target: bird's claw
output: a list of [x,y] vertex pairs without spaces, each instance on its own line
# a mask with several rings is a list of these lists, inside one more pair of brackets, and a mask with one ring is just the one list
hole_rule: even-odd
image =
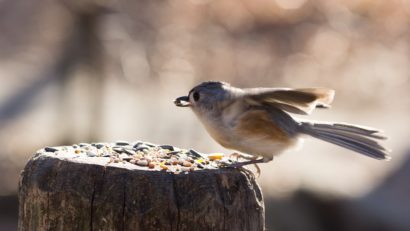
[[233,168],[240,168],[240,170],[246,170],[248,174],[251,171],[245,168],[241,168],[247,165],[254,164],[256,169],[256,175],[259,176],[260,176],[260,169],[258,165],[256,164],[260,163],[264,163],[265,162],[263,158],[259,159],[253,159],[246,161],[241,162],[231,163],[222,162],[220,163],[222,167]]

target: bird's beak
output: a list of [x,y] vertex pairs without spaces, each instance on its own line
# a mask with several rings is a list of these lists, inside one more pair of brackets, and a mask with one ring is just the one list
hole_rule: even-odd
[[189,97],[187,96],[183,96],[181,97],[180,97],[174,100],[175,105],[179,107],[187,107],[191,106],[190,102],[189,101]]

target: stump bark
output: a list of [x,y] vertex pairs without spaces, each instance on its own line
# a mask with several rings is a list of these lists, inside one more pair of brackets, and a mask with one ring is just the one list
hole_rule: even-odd
[[158,230],[176,231],[185,230],[245,230],[250,231],[264,230],[264,207],[262,195],[260,189],[252,176],[246,172],[235,169],[226,168],[220,169],[208,169],[178,174],[156,171],[130,168],[119,163],[114,166],[103,164],[91,158],[61,158],[49,153],[34,156],[27,164],[21,176],[19,188],[19,219],[18,230],[139,230],[143,231]]

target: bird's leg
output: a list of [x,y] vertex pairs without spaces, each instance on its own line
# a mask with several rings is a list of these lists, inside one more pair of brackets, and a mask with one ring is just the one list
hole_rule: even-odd
[[[235,152],[229,155],[230,158],[233,158],[231,157],[236,158],[236,161],[238,161],[240,157],[241,158],[247,160],[253,160],[257,159],[257,156],[250,155],[246,155],[239,153]],[[257,171],[257,175],[259,178],[260,173],[260,169],[258,165],[256,164],[254,164],[255,167]],[[229,167],[233,166],[231,165],[227,166]]]
[[257,177],[256,175],[257,179],[260,175],[261,171],[260,167],[256,164],[254,164],[254,166],[256,169]]
[[260,173],[260,169],[258,165],[256,164],[261,163],[265,163],[270,161],[273,160],[273,156],[272,158],[267,158],[265,157],[258,159],[258,157],[256,156],[249,157],[245,156],[242,155],[242,158],[249,160],[247,161],[235,163],[228,165],[227,166],[227,167],[231,167],[236,168],[245,166],[250,164],[254,164],[255,167],[257,171],[257,174],[259,177]]
[[238,167],[242,167],[246,165],[253,164],[263,163],[265,162],[264,158],[258,159],[256,157],[254,158],[253,158],[249,160],[241,162],[239,162],[228,165],[228,167],[234,167],[234,168]]
[[251,158],[250,156],[235,152],[231,154],[229,154],[229,158],[235,158],[237,162],[238,161],[240,157],[241,158],[248,160],[255,158],[252,156]]

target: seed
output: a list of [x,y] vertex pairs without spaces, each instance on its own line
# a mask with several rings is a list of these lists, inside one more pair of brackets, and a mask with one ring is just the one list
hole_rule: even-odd
[[157,145],[147,142],[144,142],[143,144],[149,147],[156,147]]
[[160,167],[162,170],[168,170],[168,166],[164,165],[161,164]]
[[122,153],[124,149],[121,147],[116,146],[111,149],[118,153]]
[[212,153],[214,154],[209,154],[208,157],[210,160],[221,160],[223,156],[223,154],[221,153]]
[[98,149],[100,149],[104,147],[104,145],[102,144],[95,144],[95,147]]
[[138,160],[136,163],[137,165],[142,166],[147,166],[148,165],[148,161],[146,160]]
[[156,164],[156,162],[152,161],[148,164],[149,169],[150,168],[151,169],[155,168]]
[[74,154],[80,154],[82,152],[78,149],[77,148],[74,152],[76,153]]
[[121,154],[120,153],[119,158],[123,160],[128,161],[132,159],[133,158],[126,154]]
[[187,172],[190,171],[190,168],[186,167],[181,167],[181,169],[183,172]]
[[202,158],[202,155],[198,152],[192,149],[190,149],[187,154],[197,158]]
[[134,155],[137,153],[131,149],[123,149],[123,151],[129,155]]
[[91,157],[95,157],[97,155],[95,153],[88,151],[86,152],[87,156]]
[[46,147],[43,149],[47,152],[54,152],[58,151],[58,149],[51,147]]
[[167,153],[169,155],[177,155],[181,152],[179,151],[172,151]]
[[182,166],[187,167],[191,167],[192,165],[192,163],[188,161],[183,161],[182,164]]
[[143,145],[141,145],[134,150],[136,151],[143,151],[148,149],[150,147]]
[[117,141],[116,140],[115,145],[120,146],[124,146],[129,145],[129,143],[125,141]]
[[134,144],[133,147],[133,148],[137,148],[144,143],[141,142],[138,142]]
[[198,162],[197,167],[203,169],[204,167],[200,162],[199,164]]
[[168,149],[166,150],[174,151],[174,147],[171,145],[162,145],[158,146],[161,147],[163,149]]

